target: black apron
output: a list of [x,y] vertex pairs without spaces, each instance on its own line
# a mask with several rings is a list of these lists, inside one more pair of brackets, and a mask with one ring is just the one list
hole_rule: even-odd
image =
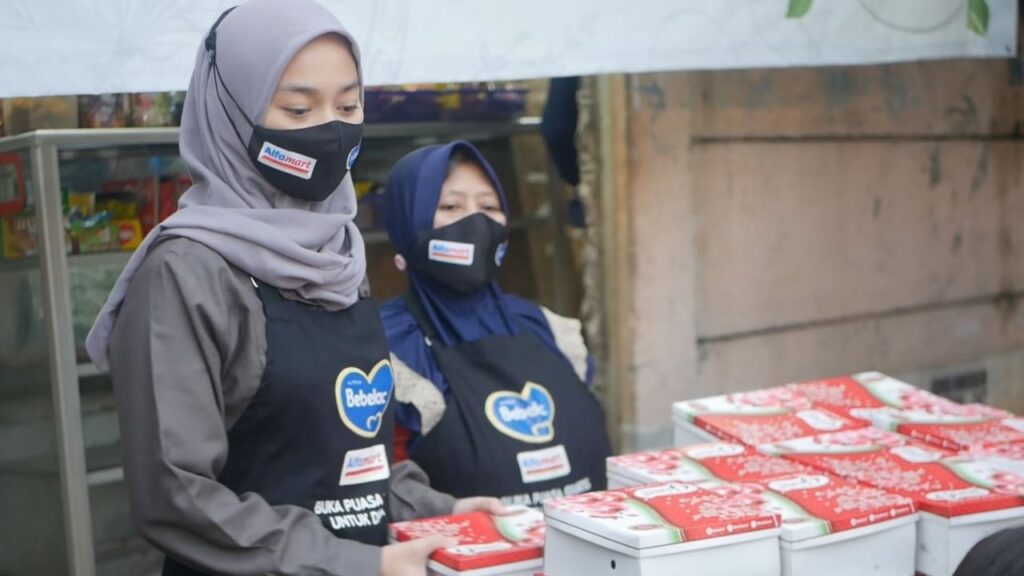
[[524,328],[515,336],[496,336],[451,346],[444,346],[412,294],[404,298],[424,334],[448,386],[445,414],[433,429],[412,444],[408,456],[425,470],[433,488],[459,497],[496,496],[508,503],[534,506],[554,497],[606,488],[605,459],[611,454],[603,411],[595,397],[576,374],[566,359]]
[[[376,303],[367,298],[342,311],[332,311],[283,298],[275,287],[257,286],[265,311],[267,343],[266,366],[259,389],[236,424],[229,431],[229,456],[217,480],[237,493],[256,492],[271,505],[294,505],[313,511],[336,537],[380,546],[387,543],[388,481],[393,448],[393,380],[387,343]],[[203,574],[167,557],[164,565],[163,576],[194,576]]]

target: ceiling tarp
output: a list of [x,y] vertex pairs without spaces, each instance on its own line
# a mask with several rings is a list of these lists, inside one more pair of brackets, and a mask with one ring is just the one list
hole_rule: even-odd
[[[586,74],[675,70],[843,65],[958,57],[1011,57],[1017,52],[1018,0],[323,0],[355,35],[364,50],[368,85],[432,82],[505,80]],[[237,2],[229,0],[0,0],[0,97],[179,90],[186,88],[199,41],[222,10]],[[280,0],[282,10],[287,10],[289,0]]]

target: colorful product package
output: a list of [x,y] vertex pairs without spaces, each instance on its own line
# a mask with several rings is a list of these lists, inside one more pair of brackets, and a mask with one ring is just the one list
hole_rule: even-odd
[[401,542],[435,534],[441,534],[458,539],[459,546],[438,550],[431,555],[428,566],[431,575],[460,576],[531,576],[541,570],[545,537],[544,516],[540,511],[524,507],[511,507],[511,515],[495,516],[482,512],[436,517],[392,524],[389,529],[392,541]]

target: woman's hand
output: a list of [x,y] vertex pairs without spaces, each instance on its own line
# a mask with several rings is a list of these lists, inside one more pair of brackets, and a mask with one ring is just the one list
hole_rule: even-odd
[[459,541],[440,535],[433,535],[423,538],[385,546],[382,549],[380,576],[427,576],[426,563],[431,553],[440,548],[456,547]]
[[476,511],[480,511],[499,516],[511,513],[499,499],[491,497],[470,497],[457,500],[453,509],[453,514],[461,514]]

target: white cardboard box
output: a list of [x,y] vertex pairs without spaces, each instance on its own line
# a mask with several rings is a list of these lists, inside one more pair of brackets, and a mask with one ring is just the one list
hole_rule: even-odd
[[860,482],[912,498],[920,514],[915,570],[928,576],[950,576],[968,550],[982,538],[1003,528],[1024,523],[1024,472],[1021,461],[1012,459],[1013,451],[993,456],[985,453],[954,456],[936,447],[880,429],[869,428],[855,431],[794,440],[760,447],[762,451],[778,454]]
[[730,485],[708,486],[676,482],[670,482],[580,495],[548,502],[544,505],[547,524],[544,576],[719,576],[778,576],[781,572],[778,541],[780,518],[762,506],[737,497]]
[[951,576],[971,548],[978,542],[988,536],[1003,529],[1024,524],[1024,507],[1015,508],[949,518],[926,512],[920,514],[916,560],[917,571],[928,576]]

